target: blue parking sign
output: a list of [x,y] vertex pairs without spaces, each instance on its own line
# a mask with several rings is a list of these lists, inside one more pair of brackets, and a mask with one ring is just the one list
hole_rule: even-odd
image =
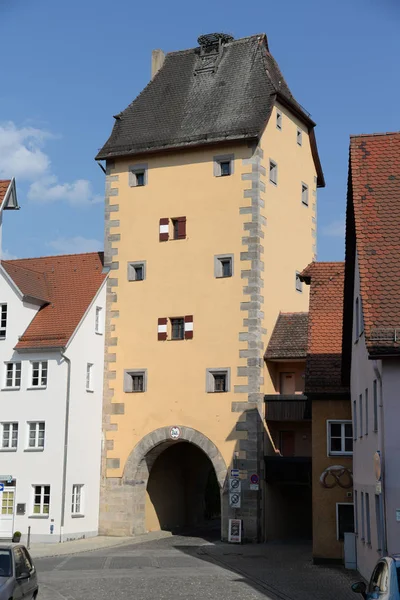
[[3,492],[5,487],[3,483],[0,483],[0,492]]

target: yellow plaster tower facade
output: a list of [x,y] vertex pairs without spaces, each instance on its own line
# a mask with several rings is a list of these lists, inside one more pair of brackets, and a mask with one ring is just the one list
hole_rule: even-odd
[[[181,531],[221,520],[222,538],[228,537],[228,518],[242,519],[244,540],[264,540],[268,506],[263,480],[265,451],[271,449],[264,411],[264,394],[273,388],[262,358],[279,311],[307,311],[308,292],[296,275],[316,256],[316,189],[324,184],[314,137],[314,124],[294,99],[269,51],[265,34],[237,40],[219,33],[199,37],[199,48],[157,56],[157,73],[139,97],[116,118],[113,133],[96,158],[106,161],[105,265],[109,268],[104,416],[104,448],[100,523],[103,534],[128,535],[158,529]],[[241,485],[239,501],[230,494],[229,483],[231,468],[239,470]],[[259,489],[250,486],[250,474],[260,475]]]

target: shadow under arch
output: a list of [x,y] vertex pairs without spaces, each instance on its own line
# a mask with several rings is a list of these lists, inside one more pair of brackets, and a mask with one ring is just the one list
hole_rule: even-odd
[[132,515],[132,534],[137,535],[146,533],[145,518],[146,490],[151,470],[158,457],[170,446],[184,442],[188,442],[198,447],[209,459],[213,466],[221,492],[221,510],[224,511],[223,493],[226,487],[227,473],[227,467],[224,459],[215,444],[203,434],[195,429],[179,425],[180,435],[178,440],[171,439],[171,426],[157,429],[144,436],[131,452],[126,463],[122,480],[122,484],[131,489]]

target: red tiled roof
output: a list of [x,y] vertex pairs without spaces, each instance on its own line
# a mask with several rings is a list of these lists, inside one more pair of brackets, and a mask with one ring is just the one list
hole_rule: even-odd
[[282,358],[288,359],[291,358],[305,358],[307,354],[308,313],[280,313],[271,336],[264,358],[267,360]]
[[301,274],[301,278],[310,285],[310,295],[308,337],[308,350],[306,368],[306,374],[305,393],[348,393],[348,388],[342,386],[341,379],[342,349],[344,266],[344,262],[313,262]]
[[49,301],[45,306],[41,307],[17,343],[16,349],[44,348],[53,347],[65,347],[106,277],[102,271],[103,267],[103,253],[98,253],[80,254],[2,261],[3,266],[21,290],[28,295],[36,294],[42,296],[47,292]]
[[1,206],[3,201],[10,184],[11,184],[11,180],[0,180],[0,208]]
[[18,261],[2,261],[1,263],[7,273],[17,286],[24,296],[36,299],[43,302],[49,302],[51,298],[49,287],[46,274],[44,273],[25,268],[15,263]]
[[[366,344],[370,354],[400,353],[400,342],[396,340],[395,330],[397,329],[397,339],[400,329],[400,279],[399,275],[400,245],[400,132],[392,133],[352,136],[350,143],[349,202],[354,206],[355,238],[359,267]],[[347,235],[354,235],[349,229]],[[346,244],[352,245],[347,238]]]

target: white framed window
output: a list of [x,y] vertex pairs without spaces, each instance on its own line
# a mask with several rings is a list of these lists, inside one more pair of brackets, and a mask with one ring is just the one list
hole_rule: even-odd
[[33,485],[33,515],[48,516],[50,507],[50,485]]
[[361,492],[361,541],[365,541],[365,511],[364,496],[364,492]]
[[84,488],[83,484],[74,484],[72,487],[72,491],[71,514],[74,515],[84,515],[83,498],[83,488]]
[[282,112],[279,110],[277,110],[276,115],[276,127],[278,130],[282,130]]
[[86,374],[86,391],[93,392],[93,370],[94,366],[93,363],[87,363]]
[[233,254],[228,254],[226,255],[216,255],[214,258],[214,276],[217,278],[225,278],[233,276]]
[[31,386],[35,388],[43,388],[47,386],[48,361],[34,361],[31,363],[32,373],[32,377]]
[[129,369],[124,371],[124,392],[133,393],[141,393],[147,391],[147,369]]
[[365,493],[365,506],[366,526],[366,542],[367,544],[371,544],[371,529],[370,510],[370,506],[369,493]]
[[365,390],[365,435],[368,435],[369,427],[369,391],[367,387]]
[[146,261],[140,261],[136,262],[128,262],[128,281],[141,281],[145,280],[146,276]]
[[302,188],[301,197],[302,203],[307,206],[308,206],[309,202],[309,190],[308,185],[302,182],[302,185],[301,190]]
[[303,283],[300,278],[300,272],[296,272],[296,279],[295,281],[296,289],[298,292],[302,292],[303,290]]
[[270,159],[269,164],[269,182],[276,186],[277,185],[278,175],[278,166],[276,162]]
[[7,304],[0,304],[0,340],[6,338],[7,317]]
[[300,146],[302,146],[302,130],[299,128],[297,128],[297,144]]
[[356,441],[357,439],[357,403],[355,399],[353,402],[353,441]]
[[230,368],[216,368],[214,369],[206,369],[206,391],[209,393],[222,393],[230,391]]
[[95,333],[99,334],[103,334],[102,319],[103,310],[102,307],[96,306],[95,313]]
[[45,444],[45,422],[28,422],[28,449],[43,449]]
[[148,184],[148,164],[138,164],[129,167],[129,187],[142,187]]
[[5,364],[5,380],[4,387],[8,389],[16,389],[20,388],[21,382],[21,362],[10,362]]
[[333,421],[329,420],[327,423],[328,455],[351,455],[353,452],[353,440],[352,421]]
[[215,156],[213,160],[213,171],[215,177],[224,177],[232,175],[234,171],[234,155],[232,154],[225,155]]
[[359,433],[360,437],[363,437],[363,396],[361,393],[359,396]]
[[2,422],[1,425],[1,449],[6,450],[16,450],[18,445],[18,422]]

